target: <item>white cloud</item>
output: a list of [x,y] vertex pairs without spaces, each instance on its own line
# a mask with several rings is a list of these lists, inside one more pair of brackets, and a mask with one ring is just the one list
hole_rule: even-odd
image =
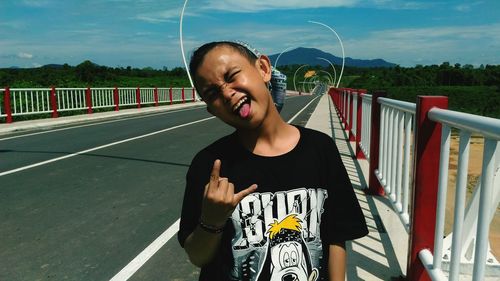
[[310,8],[333,7],[352,7],[359,3],[359,0],[311,0],[307,1],[301,0],[289,0],[285,1],[281,0],[208,0],[205,8],[225,11],[244,12],[253,12],[265,10],[282,9],[295,9]]
[[498,64],[500,59],[497,49],[500,49],[500,24],[495,24],[491,25],[485,25],[464,27],[454,26],[430,28],[410,29],[398,29],[373,32],[367,37],[360,39],[351,39],[344,42],[347,55],[356,58],[382,58],[395,63],[410,66],[417,63],[432,64],[438,64],[444,61],[467,63],[478,65],[482,63],[487,64]]
[[468,12],[472,10],[474,6],[480,5],[484,3],[482,1],[478,1],[476,2],[466,3],[458,5],[454,7],[455,10],[461,12]]
[[33,57],[33,55],[28,53],[23,52],[19,52],[17,55],[18,58],[25,59],[32,59]]
[[[144,21],[151,23],[158,23],[167,22],[174,23],[178,22],[180,18],[181,11],[180,7],[175,9],[170,9],[156,12],[139,14],[134,18],[136,19]],[[197,14],[192,12],[188,12],[186,11],[184,15],[187,16],[197,16]]]
[[365,7],[381,9],[407,9],[426,9],[438,4],[426,2],[394,0],[367,0],[363,1],[359,0],[279,0],[207,0],[207,4],[203,7],[206,9],[210,9],[234,12],[255,12],[269,10],[300,9],[309,8],[324,8],[355,7]]
[[48,0],[22,0],[21,3],[26,6],[33,7],[43,7],[48,5],[52,2]]

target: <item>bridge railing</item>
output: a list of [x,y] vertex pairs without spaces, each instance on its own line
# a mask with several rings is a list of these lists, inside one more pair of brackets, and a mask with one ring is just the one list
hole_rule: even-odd
[[[344,129],[348,130],[349,139],[356,142],[357,158],[367,157],[369,164],[369,186],[366,192],[375,195],[386,195],[400,218],[410,238],[408,253],[407,280],[457,280],[460,273],[472,275],[474,281],[484,280],[485,274],[489,276],[500,276],[500,265],[489,250],[488,230],[500,199],[500,177],[498,173],[500,158],[500,120],[479,116],[446,110],[448,102],[446,97],[418,97],[416,104],[385,98],[385,93],[379,91],[367,96],[362,90],[332,88],[329,92],[341,118]],[[452,128],[460,131],[460,142],[456,198],[454,204],[455,220],[452,232],[444,240],[444,216],[449,168],[449,140]],[[465,209],[465,193],[467,182],[468,149],[471,133],[482,135],[485,139],[482,176],[473,196]],[[355,115],[353,107],[358,108]],[[371,148],[367,154],[366,147]],[[353,124],[357,125],[353,131]]]
[[[500,199],[500,178],[498,174],[500,155],[500,120],[491,118],[436,108],[428,110],[428,118],[442,126],[442,132],[440,149],[441,153],[439,164],[439,183],[437,201],[436,224],[433,253],[430,249],[422,249],[418,254],[426,269],[433,280],[446,280],[443,273],[443,257],[450,256],[444,261],[449,272],[449,280],[458,280],[460,273],[466,273],[472,275],[472,281],[484,280],[486,275],[499,276],[500,266],[489,250],[489,228]],[[459,147],[458,156],[457,179],[455,190],[453,234],[443,240],[446,198],[448,183],[448,174],[451,130],[459,130]],[[470,144],[472,134],[478,135],[484,138],[481,178],[468,205],[466,206],[466,194]],[[443,255],[447,251],[450,255]]]
[[139,108],[143,105],[153,105],[157,106],[161,103],[169,104],[178,103],[183,103],[196,100],[196,94],[194,88],[128,88],[124,87],[106,88],[25,88],[8,88],[0,89],[0,96],[4,106],[0,106],[0,117],[4,117],[7,123],[11,123],[14,116],[41,114],[51,113],[53,118],[58,117],[58,112],[85,110],[90,114],[97,108],[113,108],[117,111],[124,106],[135,106]]

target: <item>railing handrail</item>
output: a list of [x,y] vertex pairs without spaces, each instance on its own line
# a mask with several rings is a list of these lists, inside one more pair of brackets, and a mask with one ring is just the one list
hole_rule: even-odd
[[488,117],[475,115],[456,111],[434,108],[429,111],[428,116],[431,120],[462,130],[468,131],[471,133],[477,133],[482,135],[485,137],[493,139],[500,141],[500,120]]
[[31,91],[35,90],[46,91],[48,90],[49,92],[52,88],[48,87],[50,88],[43,87],[45,88],[10,88],[10,91]]
[[378,102],[383,105],[386,105],[400,110],[414,114],[416,111],[416,104],[414,103],[406,102],[388,98],[378,98]]

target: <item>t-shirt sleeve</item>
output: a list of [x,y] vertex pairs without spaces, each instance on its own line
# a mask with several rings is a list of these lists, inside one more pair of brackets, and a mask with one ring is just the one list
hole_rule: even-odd
[[331,244],[359,238],[368,234],[366,222],[353,188],[337,147],[332,139],[327,146],[328,155],[326,153],[327,161],[328,198],[325,208],[324,220],[326,220],[325,229],[326,233],[325,242]]
[[200,217],[202,200],[204,188],[209,179],[210,171],[204,164],[206,161],[205,157],[198,155],[193,160],[186,175],[186,185],[182,207],[178,236],[178,240],[181,246],[184,247],[185,239],[193,232],[197,225]]

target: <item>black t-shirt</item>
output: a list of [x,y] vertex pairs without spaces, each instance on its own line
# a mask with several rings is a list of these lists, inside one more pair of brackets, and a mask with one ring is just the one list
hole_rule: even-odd
[[300,133],[299,143],[290,151],[282,155],[270,157],[256,155],[247,150],[239,143],[236,133],[223,137],[198,153],[193,160],[188,172],[178,237],[181,247],[196,227],[199,220],[204,187],[208,182],[213,164],[216,159],[221,159],[221,177],[227,177],[235,186],[235,194],[255,183],[259,188],[240,202],[225,226],[219,250],[210,264],[202,268],[199,280],[327,280],[328,250],[330,244],[360,238],[368,233],[365,220],[334,141],[328,135],[298,126]]

